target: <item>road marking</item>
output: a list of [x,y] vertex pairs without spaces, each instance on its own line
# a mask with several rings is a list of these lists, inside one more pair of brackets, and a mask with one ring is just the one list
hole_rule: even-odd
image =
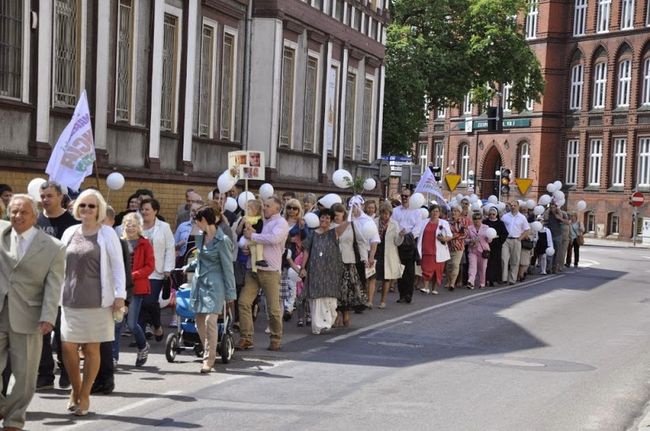
[[399,342],[387,342],[382,341],[378,342],[370,342],[367,344],[375,345],[379,345],[391,347],[398,347],[417,348],[421,348],[424,346],[421,344],[401,343]]
[[542,363],[534,362],[530,362],[522,360],[515,359],[509,358],[501,358],[497,359],[486,359],[485,362],[496,365],[516,366],[521,367],[546,367],[546,365]]
[[506,286],[460,298],[450,301],[438,304],[403,315],[367,326],[356,330],[349,333],[334,337],[325,341],[327,343],[335,343],[376,329],[382,327],[388,326],[402,321],[428,312],[443,307],[469,301],[477,298],[495,295],[505,292],[515,291],[522,288],[539,284],[548,281],[554,280],[565,276],[567,274],[558,274],[547,276],[541,279],[523,283],[513,286]]

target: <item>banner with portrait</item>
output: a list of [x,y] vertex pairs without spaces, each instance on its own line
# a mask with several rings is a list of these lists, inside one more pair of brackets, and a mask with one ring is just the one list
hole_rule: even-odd
[[240,179],[255,180],[265,181],[265,153],[260,151],[233,151],[228,153],[228,169],[236,168],[238,172]]

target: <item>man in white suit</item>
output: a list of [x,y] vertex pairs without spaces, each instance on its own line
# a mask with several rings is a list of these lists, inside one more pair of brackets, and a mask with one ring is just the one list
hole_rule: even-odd
[[4,368],[9,357],[11,361],[13,374],[16,382],[11,392],[6,397],[0,396],[0,415],[4,420],[4,430],[18,430],[24,427],[26,410],[34,394],[43,336],[51,331],[54,326],[64,275],[65,249],[61,242],[34,227],[38,214],[35,201],[28,195],[19,194],[13,196],[9,204],[10,227],[4,227],[0,232],[0,369]]

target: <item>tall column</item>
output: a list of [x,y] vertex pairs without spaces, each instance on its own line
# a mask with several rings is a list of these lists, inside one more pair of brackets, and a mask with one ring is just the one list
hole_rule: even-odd
[[188,5],[187,52],[187,58],[185,86],[184,117],[184,126],[182,140],[182,158],[183,162],[191,162],[192,152],[192,134],[193,114],[194,102],[193,104],[194,92],[194,75],[196,56],[197,28],[198,6],[198,0],[190,0]]
[[161,105],[162,81],[162,63],[164,15],[165,0],[155,0],[154,6],[154,20],[153,24],[154,28],[153,39],[152,55],[151,98],[151,114],[149,128],[150,133],[149,140],[149,159],[159,159],[160,147],[160,127]]
[[383,105],[385,86],[385,67],[382,63],[380,69],[378,107],[378,112],[377,119],[378,123],[377,128],[376,158],[380,158],[382,153],[383,126]]
[[347,86],[348,60],[349,53],[347,47],[343,47],[343,61],[341,67],[341,93],[339,114],[340,112],[339,121],[339,137],[338,141],[339,145],[337,169],[343,168],[345,137],[345,128],[346,108]]
[[106,149],[107,114],[108,94],[109,43],[110,33],[109,28],[110,2],[102,0],[97,0],[97,14],[98,18],[97,27],[97,57],[95,103],[95,145],[96,149]]
[[39,0],[39,7],[38,49],[38,72],[36,109],[36,142],[49,143],[50,139],[50,111],[51,89],[52,49],[52,22],[53,18],[52,4],[52,0]]

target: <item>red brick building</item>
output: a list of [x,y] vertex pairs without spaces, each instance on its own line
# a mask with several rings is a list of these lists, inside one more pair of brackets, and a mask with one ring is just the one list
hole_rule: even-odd
[[[587,210],[580,214],[590,236],[629,239],[633,236],[633,215],[628,200],[634,190],[650,194],[650,0],[579,0],[563,1],[540,0],[531,2],[527,15],[522,19],[523,29],[540,62],[547,86],[540,102],[531,101],[525,111],[510,110],[507,84],[502,84],[500,95],[492,104],[503,108],[503,133],[488,133],[486,111],[465,101],[459,106],[431,113],[427,129],[421,133],[417,152],[444,171],[461,174],[461,192],[471,186],[473,176],[476,193],[483,197],[493,194],[499,167],[508,167],[516,178],[530,178],[534,182],[525,197],[538,198],[548,183],[558,179],[565,184],[568,209],[574,211],[576,202],[581,199],[587,201]],[[640,236],[645,221],[650,229],[650,210],[647,203],[639,209],[638,232]],[[517,188],[512,185],[510,196],[519,196]]]

